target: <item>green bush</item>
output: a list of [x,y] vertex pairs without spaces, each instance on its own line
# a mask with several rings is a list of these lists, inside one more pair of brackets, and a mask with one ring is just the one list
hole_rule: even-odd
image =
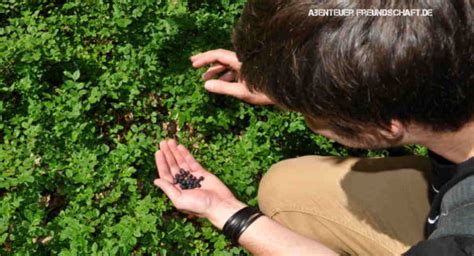
[[380,155],[388,152],[351,151],[309,131],[298,113],[284,113],[271,107],[254,107],[231,98],[207,94],[200,77],[204,70],[193,70],[188,59],[192,54],[215,48],[231,48],[230,31],[245,1],[216,0],[162,1],[143,0],[125,1],[80,1],[48,0],[26,1],[7,0],[0,3],[0,111],[0,255],[138,255],[158,253],[162,255],[233,255],[248,254],[243,248],[233,246],[205,219],[189,219],[174,208],[164,194],[151,184],[156,175],[153,154],[162,138],[174,137],[189,148],[203,165],[220,177],[242,201],[256,206],[257,183],[270,165],[282,159],[307,154],[342,155]]

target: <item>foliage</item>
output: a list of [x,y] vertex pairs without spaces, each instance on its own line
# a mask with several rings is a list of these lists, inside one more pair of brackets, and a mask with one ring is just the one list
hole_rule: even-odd
[[255,107],[224,96],[209,95],[204,89],[200,76],[204,70],[193,70],[188,59],[192,54],[215,48],[230,48],[230,30],[245,1],[218,0],[158,1],[147,0],[121,1],[23,1],[7,0],[0,3],[0,82],[0,254],[31,255],[141,255],[146,254],[175,255],[238,255],[247,253],[244,249],[232,246],[205,220],[188,219],[184,214],[177,212],[161,191],[152,185],[156,172],[153,155],[162,138],[174,137],[191,149],[198,160],[220,177],[242,201],[255,205],[258,181],[270,165],[282,159],[308,154],[341,155],[379,155],[387,152],[351,151],[309,131],[298,113],[285,113],[271,107]]

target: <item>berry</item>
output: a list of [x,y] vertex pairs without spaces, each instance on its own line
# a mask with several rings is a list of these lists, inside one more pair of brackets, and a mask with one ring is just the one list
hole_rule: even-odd
[[179,173],[175,174],[174,179],[174,184],[179,184],[180,188],[184,190],[187,189],[192,189],[201,187],[201,186],[200,182],[205,179],[203,178],[205,177],[201,176],[198,178],[191,174],[190,171],[180,168]]

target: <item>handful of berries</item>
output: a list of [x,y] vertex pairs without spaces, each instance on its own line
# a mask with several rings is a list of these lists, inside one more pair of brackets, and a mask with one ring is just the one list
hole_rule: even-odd
[[201,187],[200,182],[205,179],[204,178],[203,176],[200,176],[199,179],[197,178],[188,171],[184,170],[185,169],[180,168],[179,173],[175,175],[173,184],[180,184],[180,188],[184,190],[187,189],[192,189]]

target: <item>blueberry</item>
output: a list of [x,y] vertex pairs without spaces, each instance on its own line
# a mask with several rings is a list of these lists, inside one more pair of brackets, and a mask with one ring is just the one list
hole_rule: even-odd
[[191,173],[187,170],[180,168],[179,173],[175,174],[174,180],[174,184],[179,184],[180,188],[183,189],[192,189],[196,188],[201,187],[200,182],[205,179],[203,178],[205,177],[201,176],[198,178]]

